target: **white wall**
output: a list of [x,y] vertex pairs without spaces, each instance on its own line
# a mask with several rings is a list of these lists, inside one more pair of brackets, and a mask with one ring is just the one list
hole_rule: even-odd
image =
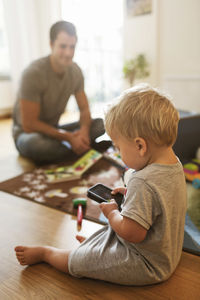
[[161,32],[160,39],[161,43],[160,52],[160,77],[162,86],[169,90],[169,91],[174,97],[174,102],[178,108],[200,112],[200,0],[177,0],[175,1],[171,0],[163,1],[160,2],[161,26]]
[[146,57],[150,64],[151,72],[150,76],[148,80],[152,85],[156,85],[158,80],[157,75],[158,77],[158,32],[157,34],[158,28],[158,24],[157,1],[153,1],[153,6],[152,13],[138,16],[131,17],[127,16],[126,5],[126,1],[124,1],[124,18],[125,16],[124,23],[124,60],[128,60],[135,57],[137,54],[142,53],[146,55]]
[[145,53],[151,65],[151,76],[146,80],[153,85],[162,87],[168,91],[173,97],[175,106],[180,109],[189,110],[200,112],[200,0],[153,0],[153,12],[149,15],[139,16],[125,19],[124,48],[125,46],[124,58],[128,59],[135,56],[138,53]]

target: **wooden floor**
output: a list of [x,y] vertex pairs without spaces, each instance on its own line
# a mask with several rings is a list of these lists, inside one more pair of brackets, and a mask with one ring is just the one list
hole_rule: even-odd
[[[1,192],[0,193],[0,247],[1,251],[0,266],[0,299],[4,300],[17,299],[70,299],[74,300],[95,299],[95,300],[110,299],[151,299],[155,300],[160,299],[200,300],[200,257],[183,252],[180,263],[173,276],[167,281],[158,285],[143,287],[128,287],[87,279],[78,279],[62,273],[44,263],[28,267],[23,267],[18,264],[13,250],[15,246],[20,244],[37,245],[49,245],[61,248],[72,248],[77,247],[78,243],[75,239],[76,229],[76,220],[71,216],[62,212]],[[8,179],[34,167],[29,161],[19,157],[14,147],[10,134],[11,120],[4,120],[0,122],[0,166],[1,170],[0,175],[0,181]],[[101,225],[84,220],[81,233],[88,236],[101,227]]]

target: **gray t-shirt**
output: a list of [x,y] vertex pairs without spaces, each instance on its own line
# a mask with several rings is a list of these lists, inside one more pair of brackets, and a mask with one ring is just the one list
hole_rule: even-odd
[[133,173],[127,187],[127,193],[125,202],[122,208],[121,214],[134,220],[148,230],[147,236],[143,242],[131,245],[134,249],[138,251],[143,258],[147,260],[149,264],[156,267],[161,276],[165,276],[165,273],[171,273],[176,267],[181,255],[183,242],[186,207],[186,189],[185,178],[181,162],[173,165],[152,164],[140,171]]
[[50,63],[50,55],[37,60],[31,63],[23,72],[21,80],[13,113],[13,135],[15,140],[17,138],[18,134],[22,132],[20,109],[20,99],[36,102],[40,103],[40,107],[41,109],[39,119],[52,126],[56,126],[62,113],[64,112],[66,105],[70,96],[84,89],[84,81],[83,76],[81,70],[77,64],[73,62],[70,66],[66,67],[66,71],[64,73],[62,77],[53,71]]
[[92,236],[79,246],[77,250],[71,252],[68,263],[69,271],[73,276],[82,277],[89,277],[113,282],[121,284],[134,285],[141,285],[157,283],[167,279],[174,271],[180,259],[182,250],[186,207],[186,185],[182,166],[180,162],[173,165],[152,164],[139,171],[132,174],[127,186],[127,192],[122,208],[121,214],[134,220],[148,230],[146,237],[141,243],[131,243],[118,236],[109,225],[96,232]]

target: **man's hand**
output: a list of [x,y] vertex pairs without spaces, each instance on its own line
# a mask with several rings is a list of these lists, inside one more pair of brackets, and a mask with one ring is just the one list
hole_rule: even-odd
[[71,133],[69,138],[68,139],[72,147],[72,149],[75,153],[79,155],[89,150],[90,148],[90,144],[83,138],[82,137],[79,133],[80,132],[73,132],[75,133]]
[[82,141],[83,139],[83,142],[89,146],[90,146],[90,138],[88,129],[84,128],[80,128],[82,129],[76,131],[75,133],[74,131],[75,136],[79,137]]
[[100,205],[100,207],[102,211],[106,218],[108,218],[109,215],[112,211],[117,210],[118,212],[118,206],[115,200],[113,199],[111,199],[110,202],[102,202]]

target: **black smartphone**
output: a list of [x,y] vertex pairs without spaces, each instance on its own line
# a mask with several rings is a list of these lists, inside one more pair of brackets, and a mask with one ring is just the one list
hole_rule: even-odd
[[87,196],[93,200],[94,200],[100,203],[103,202],[107,202],[111,199],[115,199],[116,203],[117,202],[119,209],[120,209],[121,204],[123,200],[123,195],[119,193],[115,194],[116,195],[111,194],[112,191],[113,190],[108,187],[102,184],[99,183],[89,188],[87,192]]

